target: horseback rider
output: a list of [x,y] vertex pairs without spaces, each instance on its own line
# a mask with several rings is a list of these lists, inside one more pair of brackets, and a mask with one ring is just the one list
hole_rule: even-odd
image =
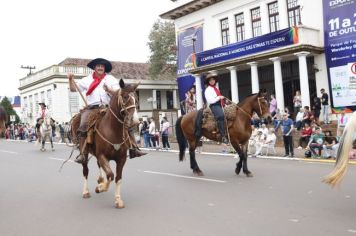
[[42,107],[41,108],[39,112],[37,117],[38,117],[36,121],[36,127],[37,133],[41,132],[39,131],[40,127],[44,121],[44,118],[47,116],[51,117],[51,123],[52,129],[55,129],[55,120],[52,119],[50,110],[48,109],[47,105],[43,102],[42,102],[38,104]]
[[217,122],[218,128],[222,138],[222,142],[226,144],[230,143],[229,142],[226,136],[225,131],[225,119],[224,115],[223,108],[225,105],[225,97],[221,95],[221,93],[217,87],[216,86],[218,75],[214,73],[210,73],[206,76],[205,81],[205,83],[207,86],[204,93],[207,102]]
[[[85,77],[78,82],[74,82],[73,77],[75,76],[72,74],[68,74],[69,83],[71,92],[76,92],[76,86],[72,83],[76,83],[80,93],[81,92],[86,91],[86,95],[88,106],[81,112],[80,117],[80,125],[77,131],[80,141],[80,145],[81,149],[84,146],[87,135],[88,127],[88,119],[91,113],[108,105],[111,99],[114,94],[120,87],[116,78],[108,73],[110,73],[112,69],[112,65],[108,60],[101,58],[96,58],[88,63],[87,66],[93,70],[93,73]],[[129,149],[130,158],[135,158],[147,154],[140,151],[135,143],[133,133],[129,132],[130,136],[130,140],[134,147]],[[76,159],[76,163],[83,163],[87,161],[84,154],[88,152],[86,148],[83,150],[81,150],[81,155]]]

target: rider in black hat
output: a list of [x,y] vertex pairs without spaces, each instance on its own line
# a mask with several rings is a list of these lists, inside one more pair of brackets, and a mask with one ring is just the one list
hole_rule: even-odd
[[[117,79],[108,73],[110,73],[112,69],[112,65],[108,60],[101,58],[96,58],[87,64],[88,67],[94,70],[94,72],[86,77],[85,77],[78,82],[76,82],[77,86],[81,92],[86,92],[86,99],[88,104],[87,108],[81,113],[80,125],[78,129],[78,134],[80,137],[80,146],[83,147],[87,136],[88,126],[87,121],[90,114],[94,109],[98,109],[109,104],[112,95],[120,88]],[[138,157],[147,154],[140,151],[136,145],[135,148],[129,150],[130,158]],[[76,90],[73,79],[74,75],[72,74],[68,74],[70,89],[71,92],[75,92]],[[81,154],[76,160],[76,162],[81,163],[85,162],[85,155]],[[135,140],[131,131],[130,134],[132,143],[135,144]],[[85,148],[84,153],[88,152]]]
[[205,83],[207,86],[204,93],[207,102],[209,106],[212,111],[217,122],[218,128],[222,138],[222,142],[226,144],[229,142],[226,136],[225,131],[225,120],[224,115],[223,108],[225,104],[225,97],[221,95],[221,93],[217,87],[216,86],[218,75],[214,73],[211,73],[207,75],[205,79]]

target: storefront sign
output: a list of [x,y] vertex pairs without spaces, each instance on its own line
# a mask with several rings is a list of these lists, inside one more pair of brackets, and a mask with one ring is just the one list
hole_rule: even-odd
[[197,53],[197,65],[198,67],[212,64],[224,61],[238,58],[244,56],[260,52],[277,48],[298,43],[298,35],[296,27],[292,27],[275,32],[264,35],[232,44],[217,48]]

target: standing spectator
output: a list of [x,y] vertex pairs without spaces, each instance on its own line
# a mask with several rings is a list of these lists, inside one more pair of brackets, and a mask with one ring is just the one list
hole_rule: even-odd
[[319,126],[320,125],[319,120],[321,108],[321,101],[319,97],[318,99],[317,95],[315,98],[314,96],[312,110],[312,114],[314,118],[314,122]]
[[63,125],[63,123],[58,125],[61,141],[63,143],[65,143],[65,134],[64,136],[65,131]]
[[143,135],[142,129],[143,125],[143,119],[141,118],[139,118],[139,123],[138,130],[140,137],[140,139],[139,146],[142,147],[142,140],[144,140]]
[[293,142],[293,140],[292,133],[294,129],[294,123],[292,119],[288,117],[288,113],[284,113],[282,117],[283,117],[282,126],[282,130],[283,138],[285,149],[285,153],[284,157],[286,157],[290,155],[290,157],[294,157]]
[[273,121],[272,122],[274,126],[275,133],[277,133],[279,127],[282,121],[282,116],[279,108],[277,108],[276,111],[275,115],[272,118]]
[[297,114],[295,120],[295,125],[298,131],[302,128],[303,124],[304,113],[304,109],[302,108],[301,107]]
[[146,148],[150,148],[152,147],[150,139],[149,130],[149,124],[146,120],[144,121],[143,122],[143,127],[142,125],[141,132],[143,133],[144,143],[144,147]]
[[185,101],[186,113],[188,113],[192,111],[196,110],[196,101],[195,86],[192,86],[187,92],[185,95],[186,96]]
[[302,106],[302,104],[301,95],[299,90],[297,90],[295,95],[293,99],[294,111],[295,116],[299,111]]
[[271,98],[269,107],[269,111],[272,117],[275,115],[277,107],[277,102],[275,98],[275,95],[273,94],[271,94],[270,97]]
[[330,123],[329,120],[329,101],[328,94],[326,93],[324,88],[323,87],[320,91],[322,94],[321,99],[322,111],[324,122],[324,124],[328,124]]
[[156,134],[155,123],[153,118],[150,118],[149,131],[148,129],[149,133],[149,134],[153,147],[156,148],[156,140],[155,136]]
[[313,132],[313,131],[309,124],[307,123],[306,122],[301,132],[301,136],[299,140],[299,145],[297,149],[302,149],[302,145],[303,141],[306,145],[308,145],[310,138]]
[[337,131],[341,131],[339,132],[342,133],[344,128],[345,128],[346,124],[347,124],[348,118],[349,117],[345,116],[345,111],[341,111],[339,117],[338,115]]
[[163,149],[167,150],[170,149],[169,138],[168,140],[169,134],[169,130],[170,124],[165,116],[164,118],[163,116],[163,123],[161,127],[162,144],[163,148]]
[[64,127],[65,138],[67,138],[69,143],[70,143],[72,142],[71,137],[71,128],[68,122],[65,122]]
[[290,109],[287,107],[285,107],[284,112],[284,113],[288,114],[288,117],[291,118],[292,116]]
[[[325,136],[322,132],[320,127],[316,127],[315,130],[314,134],[312,135],[308,144],[309,149],[311,152],[313,157],[320,157],[321,155],[321,151],[322,151],[325,138]],[[316,153],[315,149],[319,150],[318,151],[318,156]]]

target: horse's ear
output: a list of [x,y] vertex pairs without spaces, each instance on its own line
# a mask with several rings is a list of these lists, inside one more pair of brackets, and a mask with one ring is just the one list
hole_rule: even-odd
[[258,94],[259,96],[263,95],[261,96],[266,96],[267,92],[267,91],[264,87],[262,90],[261,88]]
[[125,86],[125,84],[123,80],[121,78],[119,82],[120,88],[122,88],[122,90]]

